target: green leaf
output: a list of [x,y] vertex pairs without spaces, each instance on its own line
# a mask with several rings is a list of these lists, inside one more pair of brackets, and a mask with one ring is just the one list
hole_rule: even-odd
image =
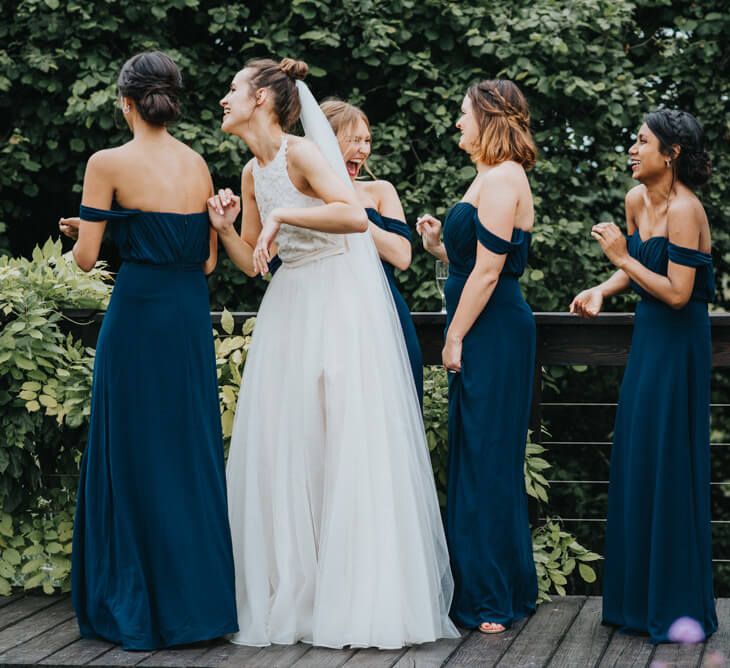
[[234,325],[234,321],[233,317],[230,312],[226,309],[224,309],[221,315],[221,326],[225,333],[229,335],[233,333]]
[[592,583],[596,581],[596,575],[594,570],[589,566],[580,562],[578,565],[578,570],[581,577],[584,581],[588,583]]

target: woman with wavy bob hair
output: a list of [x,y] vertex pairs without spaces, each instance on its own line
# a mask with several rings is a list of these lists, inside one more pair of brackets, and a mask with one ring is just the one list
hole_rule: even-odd
[[518,280],[525,270],[534,220],[533,200],[526,172],[535,165],[536,151],[529,127],[529,111],[524,97],[514,82],[499,79],[482,81],[471,86],[465,95],[456,127],[461,131],[459,147],[469,154],[478,172],[461,199],[447,213],[441,242],[441,223],[431,215],[423,215],[416,224],[426,250],[450,265],[446,286],[447,330],[442,362],[449,373],[449,462],[446,530],[456,588],[450,616],[459,625],[486,633],[499,633],[535,610],[537,588],[523,470],[535,361],[535,324],[531,309],[524,300]]
[[691,617],[700,624],[706,637],[717,629],[712,579],[710,484],[710,387],[712,348],[707,304],[715,297],[710,224],[695,190],[710,180],[711,168],[700,123],[688,112],[665,109],[647,114],[629,151],[629,163],[633,178],[640,182],[625,197],[627,238],[615,224],[602,222],[592,227],[592,234],[616,270],[608,280],[575,296],[570,310],[588,318],[599,314],[604,299],[631,288],[641,297],[635,311],[633,337],[617,409],[612,450],[605,552],[603,622],[629,631],[647,633],[653,643],[681,641],[670,628],[679,617]]

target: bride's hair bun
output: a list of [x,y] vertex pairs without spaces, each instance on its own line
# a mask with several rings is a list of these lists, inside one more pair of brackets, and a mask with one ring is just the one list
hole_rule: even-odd
[[303,61],[290,58],[283,58],[279,64],[280,69],[294,80],[304,80],[309,70],[307,63]]

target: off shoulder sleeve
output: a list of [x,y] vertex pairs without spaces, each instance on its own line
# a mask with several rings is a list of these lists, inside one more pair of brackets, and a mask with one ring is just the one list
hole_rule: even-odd
[[122,220],[137,212],[133,210],[107,210],[81,205],[79,211],[79,217],[83,220],[89,222],[98,222]]
[[479,219],[475,210],[474,217],[474,222],[477,240],[487,249],[497,254],[507,254],[521,245],[523,231],[515,229],[513,233],[513,240],[507,240],[493,233],[484,226]]
[[673,244],[669,241],[668,248],[668,259],[673,263],[696,268],[707,266],[712,266],[712,259],[711,255],[695,249],[691,249]]

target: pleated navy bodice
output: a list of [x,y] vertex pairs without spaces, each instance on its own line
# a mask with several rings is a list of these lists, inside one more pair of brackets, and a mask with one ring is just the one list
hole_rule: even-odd
[[196,266],[205,262],[209,255],[209,221],[207,212],[185,214],[161,212],[151,212],[123,208],[114,203],[111,210],[98,209],[81,205],[79,215],[82,220],[93,222],[108,221],[111,236],[118,248],[123,261],[144,264],[180,266]]
[[493,252],[506,255],[505,262],[501,275],[520,277],[523,274],[527,263],[532,233],[515,228],[509,241],[497,236],[484,227],[479,220],[477,208],[469,202],[459,201],[451,208],[446,217],[444,227],[444,243],[449,260],[449,275],[467,278],[476,264],[477,241]]
[[[668,264],[670,260],[674,263],[696,268],[695,282],[691,296],[691,301],[713,302],[715,298],[716,287],[711,255],[695,249],[691,249],[671,243],[665,236],[654,236],[642,241],[637,229],[627,240],[629,254],[653,272],[666,276],[668,271]],[[654,299],[649,294],[635,282],[631,281],[631,288],[644,298]]]

